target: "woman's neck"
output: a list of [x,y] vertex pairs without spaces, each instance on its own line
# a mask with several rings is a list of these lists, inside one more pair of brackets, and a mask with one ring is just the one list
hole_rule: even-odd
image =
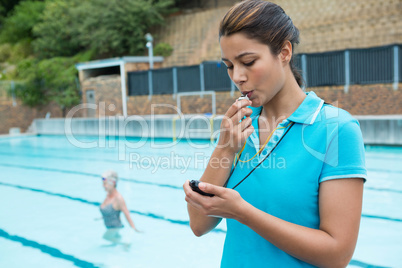
[[282,120],[287,118],[298,108],[305,98],[306,94],[302,91],[300,87],[294,79],[290,79],[289,83],[285,83],[284,87],[267,103],[263,105],[263,108],[261,114],[264,117],[270,122],[277,122],[278,125]]
[[117,192],[116,188],[113,188],[113,189],[107,192],[107,197],[110,198],[114,197],[117,193]]

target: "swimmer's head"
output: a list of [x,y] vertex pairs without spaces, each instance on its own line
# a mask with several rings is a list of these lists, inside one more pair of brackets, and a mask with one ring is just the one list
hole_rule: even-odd
[[116,172],[111,170],[107,171],[105,171],[102,175],[102,180],[109,184],[114,186],[115,187],[117,186],[118,176]]

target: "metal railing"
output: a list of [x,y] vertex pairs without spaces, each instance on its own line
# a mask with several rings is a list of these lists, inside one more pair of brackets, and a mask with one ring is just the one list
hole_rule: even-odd
[[[295,64],[302,73],[303,78],[305,82],[305,87],[318,87],[325,86],[344,85],[344,91],[348,92],[349,86],[355,84],[367,84],[392,83],[394,90],[397,90],[399,82],[402,82],[402,44],[364,49],[351,49],[321,53],[299,54],[295,56]],[[129,91],[129,95],[133,96],[158,94],[168,94],[175,95],[182,92],[201,92],[206,90],[221,91],[231,91],[232,96],[235,88],[227,73],[227,69],[223,63],[216,61],[202,62],[200,65],[184,66],[128,73]]]

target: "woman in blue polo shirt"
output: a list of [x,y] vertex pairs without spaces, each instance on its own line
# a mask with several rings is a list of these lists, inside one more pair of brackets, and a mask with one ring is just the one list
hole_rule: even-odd
[[199,185],[202,191],[213,194],[213,197],[201,195],[190,188],[188,180],[183,186],[186,196],[191,227],[195,235],[200,236],[215,228],[222,218],[227,218],[227,233],[220,267],[345,267],[353,255],[358,235],[362,205],[363,184],[366,177],[364,161],[364,148],[358,122],[345,111],[326,104],[312,92],[307,94],[303,92],[301,78],[293,66],[293,48],[299,41],[299,32],[290,19],[279,6],[265,1],[251,0],[241,2],[230,9],[221,22],[219,31],[222,60],[226,64],[229,76],[243,94],[249,98],[236,101],[227,111],[221,125],[220,137]]

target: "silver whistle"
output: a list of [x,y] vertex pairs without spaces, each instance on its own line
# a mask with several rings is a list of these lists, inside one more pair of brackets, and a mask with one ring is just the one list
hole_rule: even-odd
[[245,99],[249,100],[248,96],[247,95],[244,95],[240,96],[237,100],[239,101]]

